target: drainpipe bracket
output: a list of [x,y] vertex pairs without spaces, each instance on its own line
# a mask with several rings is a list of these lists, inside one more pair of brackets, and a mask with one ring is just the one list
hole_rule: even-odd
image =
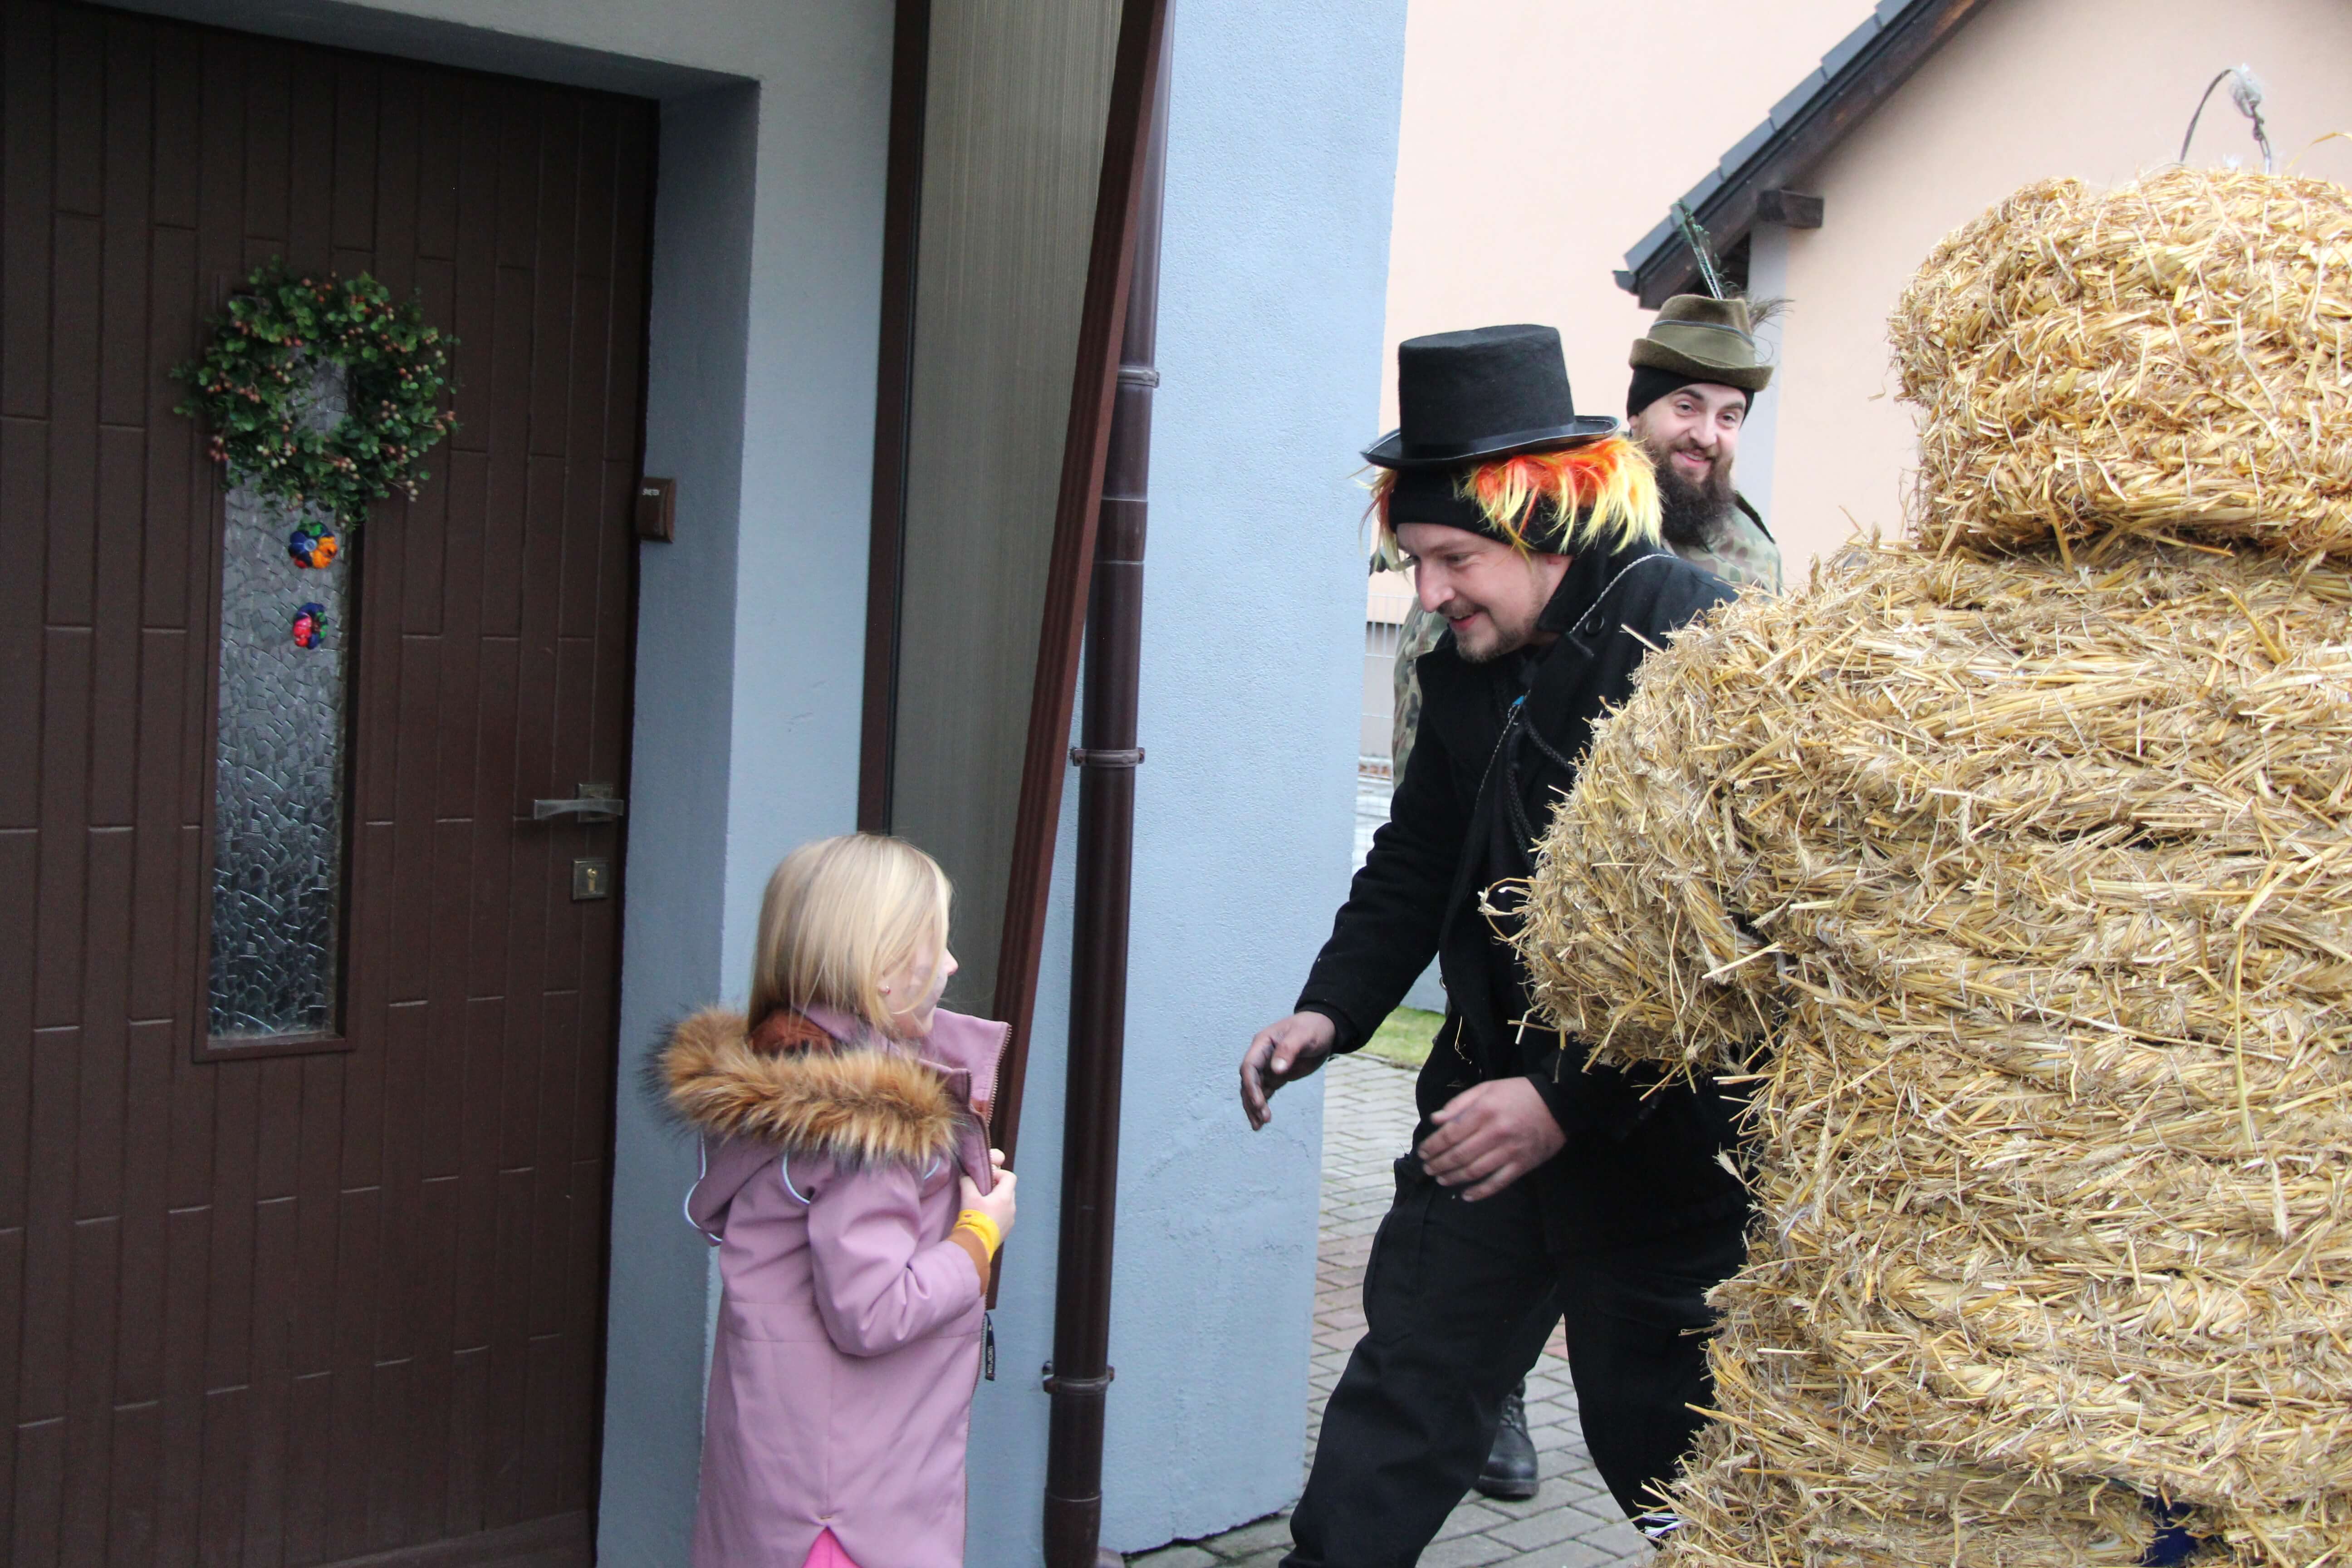
[[1065,1377],[1055,1375],[1050,1361],[1044,1366],[1042,1387],[1047,1394],[1067,1393],[1080,1396],[1102,1394],[1116,1378],[1116,1367],[1107,1368],[1105,1374],[1099,1377]]
[[1119,749],[1092,749],[1072,746],[1067,753],[1071,766],[1120,767],[1132,768],[1142,764],[1146,754],[1143,748]]

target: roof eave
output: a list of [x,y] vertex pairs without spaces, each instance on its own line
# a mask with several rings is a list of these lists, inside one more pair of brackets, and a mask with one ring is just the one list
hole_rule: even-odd
[[[1883,0],[1877,10],[1824,58],[1822,66],[1776,106],[1770,117],[1727,153],[1723,161],[1684,198],[1719,251],[1730,249],[1755,226],[1760,193],[1801,184],[1824,157],[1900,87],[1958,28],[1990,0]],[[1670,221],[1656,226],[1627,256],[1628,268],[1615,274],[1620,286],[1637,295],[1643,307],[1654,310],[1669,297],[1700,288],[1696,264]]]

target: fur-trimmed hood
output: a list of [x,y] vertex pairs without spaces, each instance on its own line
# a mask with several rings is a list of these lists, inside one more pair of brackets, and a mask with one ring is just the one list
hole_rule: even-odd
[[794,1048],[771,1053],[752,1048],[742,1013],[708,1007],[676,1026],[657,1059],[661,1084],[671,1110],[708,1137],[748,1140],[792,1152],[823,1154],[846,1164],[908,1163],[920,1165],[951,1154],[972,1112],[946,1071],[927,1062],[869,1046]]

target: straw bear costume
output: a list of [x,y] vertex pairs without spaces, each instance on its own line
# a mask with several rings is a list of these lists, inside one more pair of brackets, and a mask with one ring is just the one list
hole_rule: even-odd
[[2301,1568],[2352,1554],[2352,194],[2319,181],[2176,169],[2102,195],[2068,181],[2030,187],[1949,237],[1928,258],[1892,321],[1903,395],[1924,407],[1922,477],[1908,544],[1852,552],[1786,600],[1742,600],[1647,664],[1632,702],[1606,723],[1544,843],[1521,942],[1542,1008],[1613,1060],[1744,1079],[1754,1090],[1751,1259],[1712,1296],[1725,1321],[1711,1351],[1718,1415],[1677,1486],[1676,1565],[2079,1564],[2189,1560]]

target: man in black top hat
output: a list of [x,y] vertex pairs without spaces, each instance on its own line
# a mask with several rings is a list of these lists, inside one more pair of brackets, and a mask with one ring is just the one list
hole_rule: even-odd
[[[1757,510],[1735,487],[1733,469],[1738,441],[1756,397],[1769,383],[1774,368],[1759,355],[1748,300],[1680,294],[1665,300],[1650,328],[1631,348],[1626,433],[1642,445],[1658,471],[1664,546],[1737,588],[1781,589],[1782,567],[1779,547]],[[1417,730],[1420,695],[1414,663],[1444,632],[1443,618],[1415,605],[1401,624],[1393,671],[1392,776],[1402,776]]]
[[1704,1292],[1742,1261],[1746,1193],[1719,1155],[1734,1142],[1733,1108],[1714,1089],[1659,1086],[1586,1065],[1586,1045],[1530,1019],[1527,975],[1505,940],[1511,917],[1481,912],[1482,895],[1506,910],[1557,795],[1571,786],[1595,717],[1627,696],[1642,657],[1732,591],[1662,547],[1656,487],[1649,462],[1610,417],[1576,415],[1556,331],[1513,325],[1410,340],[1399,348],[1401,428],[1370,448],[1381,540],[1413,566],[1419,597],[1450,629],[1418,666],[1424,695],[1420,735],[1381,827],[1292,1014],[1256,1035],[1241,1063],[1241,1100],[1253,1127],[1265,1124],[1271,1093],[1367,1038],[1435,953],[1448,990],[1448,1014],[1416,1087],[1421,1121],[1367,1267],[1364,1335],[1329,1400],[1308,1487],[1294,1516],[1293,1568],[1360,1568],[1413,1563],[1481,1468],[1507,1397],[1562,1319],[1586,1436],[1596,1466],[1628,1515],[1645,1515],[1695,1433],[1706,1392]]

